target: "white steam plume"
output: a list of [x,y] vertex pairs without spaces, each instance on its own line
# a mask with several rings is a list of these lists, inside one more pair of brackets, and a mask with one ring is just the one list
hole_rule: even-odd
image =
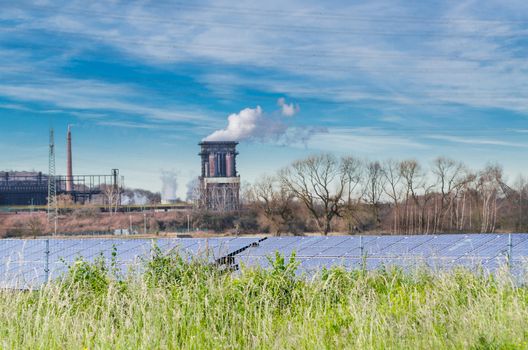
[[265,122],[263,116],[262,108],[258,105],[255,109],[249,108],[244,109],[238,113],[235,113],[228,116],[228,124],[226,128],[214,132],[203,140],[208,141],[237,141],[257,136],[259,127]]
[[228,116],[228,124],[226,128],[214,131],[211,135],[207,136],[203,141],[233,141],[252,140],[266,142],[272,142],[281,144],[304,143],[315,133],[325,132],[324,128],[304,127],[296,127],[288,125],[283,118],[279,118],[271,116],[265,114],[259,105],[255,108],[247,108]]
[[291,104],[286,103],[286,101],[284,97],[282,97],[277,100],[277,104],[280,108],[281,106],[281,111],[282,115],[287,117],[291,117],[298,113],[300,110],[300,108],[298,104],[290,103]]
[[162,186],[161,195],[162,201],[171,201],[177,199],[177,192],[178,186],[177,177],[177,173],[173,171],[167,171],[161,170],[161,176]]

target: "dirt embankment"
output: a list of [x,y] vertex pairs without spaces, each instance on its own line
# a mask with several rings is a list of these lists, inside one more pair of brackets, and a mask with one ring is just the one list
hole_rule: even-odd
[[[176,236],[190,235],[198,237],[218,236],[236,234],[231,223],[226,222],[221,230],[208,229],[203,222],[205,218],[193,216],[190,212],[159,212],[103,213],[87,209],[83,209],[67,213],[61,213],[57,221],[57,232],[61,235],[95,235],[100,236],[118,234],[132,234],[136,236]],[[27,237],[34,237],[50,235],[55,232],[55,222],[48,223],[47,214],[42,212],[33,213],[0,213],[0,238]]]

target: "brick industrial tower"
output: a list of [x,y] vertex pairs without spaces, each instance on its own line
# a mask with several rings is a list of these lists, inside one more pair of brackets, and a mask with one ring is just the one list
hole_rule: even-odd
[[74,188],[73,183],[73,172],[72,151],[72,138],[71,127],[69,124],[67,134],[67,165],[66,186],[66,191],[70,193],[73,192]]
[[236,164],[236,157],[238,154],[236,150],[237,142],[232,141],[224,142],[214,142],[204,141],[199,144],[201,147],[201,163],[202,167],[200,181],[200,201],[202,206],[207,209],[215,211],[228,211],[237,210],[239,206],[240,178],[237,173]]

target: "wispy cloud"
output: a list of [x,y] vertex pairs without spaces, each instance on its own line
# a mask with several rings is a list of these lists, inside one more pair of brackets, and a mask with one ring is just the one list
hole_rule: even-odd
[[[64,112],[69,112],[81,118],[99,116],[95,113],[82,113],[86,112],[107,112],[107,117],[117,112],[121,117],[125,115],[139,117],[146,121],[161,122],[182,122],[194,124],[211,122],[212,118],[205,114],[189,110],[181,110],[176,106],[149,106],[149,101],[144,97],[145,93],[135,88],[120,84],[114,84],[100,81],[60,78],[48,79],[44,86],[40,83],[18,84],[0,83],[0,95],[16,101],[35,102],[59,108]],[[18,104],[7,104],[12,108],[25,108]]]
[[113,127],[120,128],[141,129],[160,130],[166,130],[168,126],[156,124],[140,122],[128,121],[106,121],[102,120],[96,122],[97,125]]
[[381,152],[389,152],[409,150],[421,150],[429,148],[427,144],[419,142],[408,137],[403,137],[392,134],[388,131],[374,128],[330,128],[324,133],[316,134],[308,143],[308,147],[326,151],[335,151],[353,153],[361,153],[371,155],[375,155]]
[[[527,35],[523,22],[508,21],[520,13],[494,0],[482,6],[472,1],[460,2],[453,6],[436,5],[423,10],[420,17],[415,16],[415,5],[380,0],[363,4],[339,4],[339,12],[330,12],[324,4],[300,4],[295,1],[282,3],[280,12],[272,4],[255,6],[250,4],[221,1],[210,4],[178,4],[131,2],[125,3],[84,3],[76,2],[39,6],[7,6],[6,12],[21,20],[15,32],[22,36],[35,35],[35,30],[49,33],[82,50],[97,45],[114,47],[124,54],[155,65],[167,66],[174,63],[191,61],[195,64],[219,64],[266,68],[276,72],[285,72],[270,81],[264,76],[248,78],[253,84],[271,88],[280,93],[297,93],[306,96],[340,101],[383,100],[389,103],[429,104],[433,103],[458,104],[478,107],[507,109],[525,113],[527,63],[514,41]],[[489,14],[496,15],[498,10],[500,14],[497,21],[485,21]]]
[[445,141],[456,143],[474,145],[479,145],[500,146],[507,147],[524,148],[528,148],[528,143],[522,143],[506,141],[495,139],[489,139],[468,137],[464,137],[445,135],[427,135],[426,137],[430,139],[440,140]]

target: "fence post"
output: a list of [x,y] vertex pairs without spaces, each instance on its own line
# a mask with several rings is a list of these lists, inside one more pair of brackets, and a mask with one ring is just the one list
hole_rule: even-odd
[[360,235],[359,240],[360,250],[360,254],[361,258],[363,258],[364,252],[363,242],[363,238],[362,235]]
[[49,281],[49,260],[50,250],[49,239],[46,239],[45,243],[45,283],[47,284]]
[[512,235],[513,234],[509,233],[508,238],[508,266],[511,270],[512,264],[512,257],[513,259],[512,250],[513,245],[512,242]]
[[359,237],[360,253],[361,269],[364,273],[366,270],[366,258],[364,252],[363,236],[361,234]]
[[155,255],[157,247],[158,249],[158,244],[157,239],[153,238],[151,240],[151,257],[152,259]]

